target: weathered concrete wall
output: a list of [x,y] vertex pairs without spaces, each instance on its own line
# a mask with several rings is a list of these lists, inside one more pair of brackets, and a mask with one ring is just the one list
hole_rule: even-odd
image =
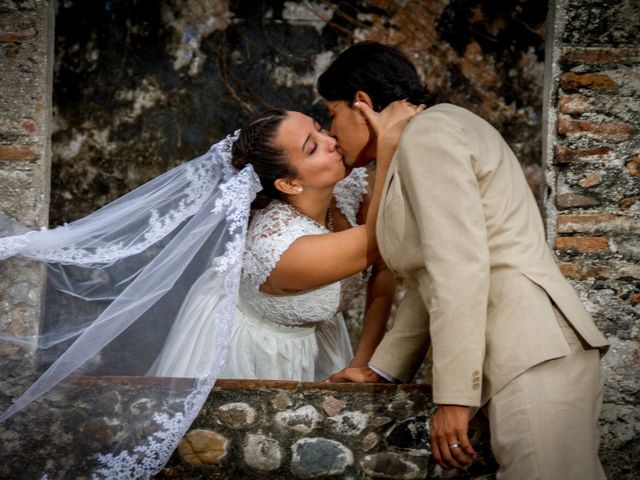
[[46,225],[48,220],[48,202],[50,182],[49,172],[50,162],[50,126],[53,58],[53,11],[52,2],[34,0],[27,2],[4,1],[0,7],[0,68],[2,72],[2,81],[0,85],[0,107],[2,114],[0,121],[0,209],[27,225],[37,227]]
[[[48,224],[51,152],[50,131],[53,58],[53,33],[54,11],[52,2],[41,0],[27,1],[3,1],[0,6],[0,113],[0,211],[31,227],[40,227]],[[21,335],[33,335],[38,333],[44,273],[42,269],[22,261],[14,260],[0,264],[0,331]],[[32,347],[10,346],[15,353],[22,355],[33,351]]]
[[611,351],[604,357],[605,395],[601,423],[603,428],[601,456],[609,478],[637,478],[640,474],[640,358],[638,344],[640,321],[640,204],[640,45],[637,33],[640,28],[640,2],[603,0],[557,0],[553,11],[555,15],[548,67],[549,87],[545,100],[548,108],[547,137],[545,166],[549,195],[545,205],[549,240],[554,245],[564,273],[577,288],[583,301],[611,342]]
[[507,4],[469,0],[410,2],[396,0],[249,2],[162,0],[93,2],[68,0],[58,3],[55,63],[52,195],[51,219],[54,225],[80,217],[164,171],[206,150],[210,144],[241,125],[252,112],[277,106],[300,110],[321,117],[325,114],[314,87],[316,78],[338,52],[357,40],[370,39],[396,44],[412,58],[429,87],[442,98],[468,107],[490,120],[505,134],[525,165],[533,184],[540,185],[540,128],[545,2],[521,0]]

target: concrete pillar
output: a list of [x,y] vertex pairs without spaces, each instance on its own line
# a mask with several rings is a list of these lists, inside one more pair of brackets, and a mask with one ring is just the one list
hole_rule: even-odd
[[[47,225],[50,187],[51,146],[50,136],[54,53],[54,1],[34,0],[27,2],[4,0],[0,6],[0,69],[2,80],[0,84],[0,211],[28,226],[35,228]],[[45,276],[42,268],[19,259],[0,263],[0,331],[18,335],[30,336],[39,333],[41,302]],[[12,353],[23,355],[34,351],[33,347],[6,346],[1,353],[6,357],[8,347]]]
[[545,223],[548,241],[551,245],[555,236],[557,212],[555,205],[556,185],[556,171],[553,164],[554,158],[554,148],[557,114],[555,109],[559,72],[559,63],[558,32],[562,31],[565,18],[564,9],[559,7],[557,0],[549,0],[545,34],[545,62],[544,83],[542,105],[542,143],[543,165],[545,176],[545,185],[542,197],[542,213]]

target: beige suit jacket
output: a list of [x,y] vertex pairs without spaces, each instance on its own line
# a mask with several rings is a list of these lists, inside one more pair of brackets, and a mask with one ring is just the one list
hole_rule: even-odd
[[588,344],[605,350],[607,342],[560,271],[547,244],[539,210],[516,157],[498,132],[487,122],[465,109],[448,104],[440,104],[426,110],[414,118],[405,129],[386,178],[381,209],[377,221],[377,235],[380,252],[389,267],[399,275],[411,279],[411,286],[399,307],[393,327],[385,336],[369,363],[405,382],[412,379],[430,344],[432,348],[434,401],[439,404],[482,405],[520,373],[541,362],[566,355],[570,350],[552,309],[551,299]]

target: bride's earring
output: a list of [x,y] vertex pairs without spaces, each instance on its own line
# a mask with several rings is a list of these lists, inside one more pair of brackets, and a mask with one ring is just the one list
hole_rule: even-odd
[[301,186],[297,188],[297,192],[300,193],[302,193],[304,190],[305,189]]

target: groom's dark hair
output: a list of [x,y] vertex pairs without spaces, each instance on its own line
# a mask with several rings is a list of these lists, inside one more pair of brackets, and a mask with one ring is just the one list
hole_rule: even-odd
[[375,42],[360,42],[343,51],[326,70],[319,77],[317,83],[318,93],[327,100],[344,100],[352,102],[357,91],[361,90],[367,93],[372,99],[374,110],[380,111],[390,103],[397,100],[406,99],[415,104],[431,103],[430,95],[420,80],[415,67],[405,55],[395,48]]

